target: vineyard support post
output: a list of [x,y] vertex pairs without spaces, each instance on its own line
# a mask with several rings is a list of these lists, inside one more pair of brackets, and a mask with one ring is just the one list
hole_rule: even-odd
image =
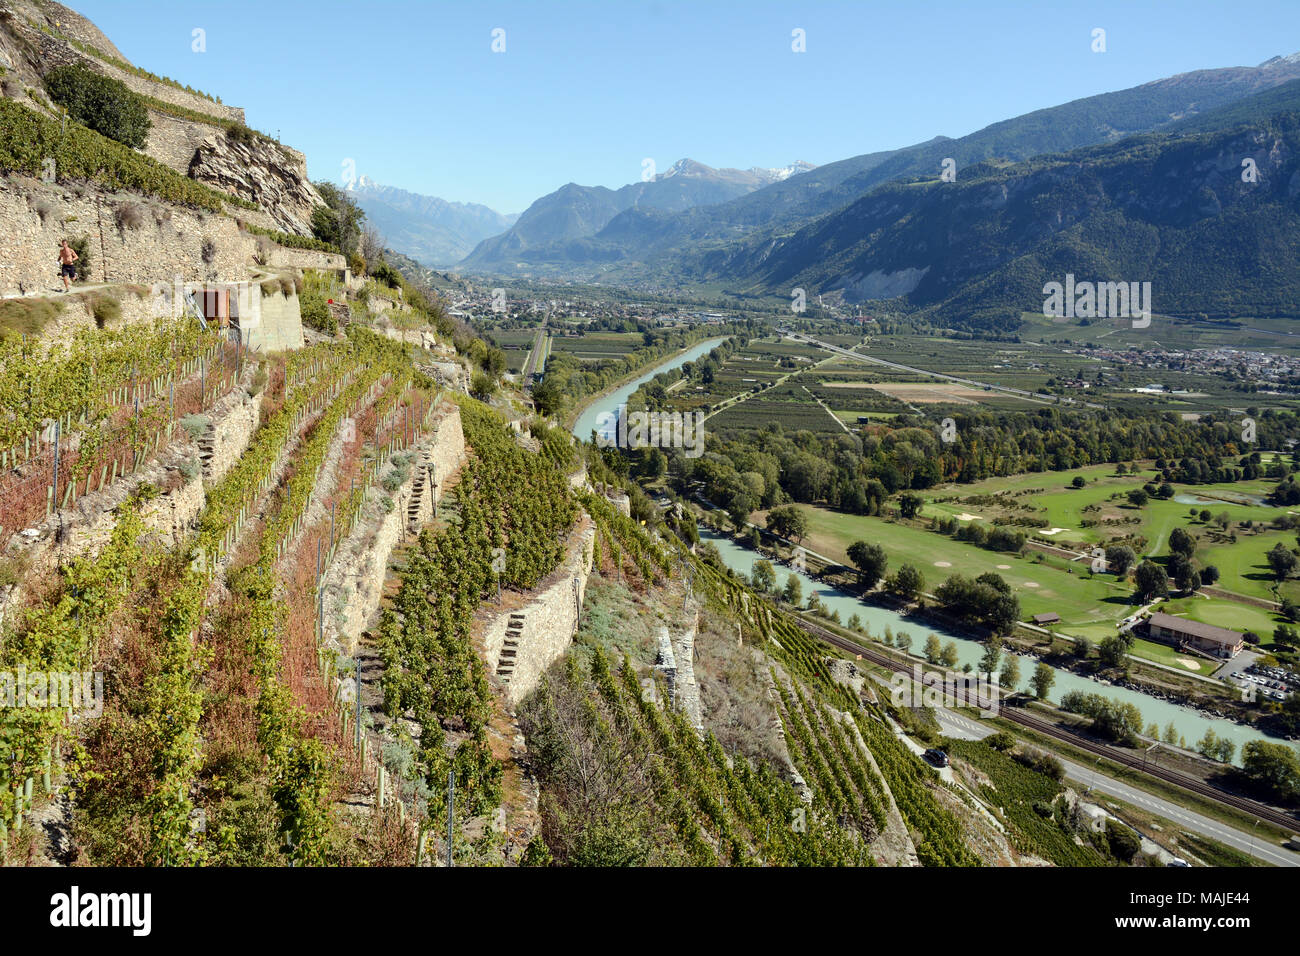
[[362,728],[361,713],[362,709],[361,690],[361,663],[359,657],[355,663],[355,742],[358,753],[360,753],[362,738]]
[[54,426],[53,459],[53,478],[52,482],[56,503],[57,501],[57,495],[59,464],[59,449],[61,433],[61,421],[56,419]]
[[454,769],[450,769],[448,780],[448,810],[447,833],[447,866],[450,868],[454,866],[453,847],[454,825],[455,774]]

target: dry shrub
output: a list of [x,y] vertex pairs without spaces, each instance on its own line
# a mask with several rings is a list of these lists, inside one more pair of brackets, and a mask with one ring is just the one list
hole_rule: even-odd
[[107,324],[116,322],[121,319],[122,312],[120,300],[104,293],[93,297],[89,303],[90,310],[98,327],[103,329]]
[[114,210],[114,219],[119,231],[139,229],[145,223],[145,211],[138,203],[128,201],[117,205]]
[[270,240],[265,237],[258,237],[253,255],[254,262],[258,265],[264,266],[268,264],[274,247]]

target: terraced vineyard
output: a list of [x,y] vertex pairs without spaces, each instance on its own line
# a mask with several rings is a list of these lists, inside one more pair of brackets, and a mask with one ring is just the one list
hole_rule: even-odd
[[[807,812],[795,789],[765,763],[754,764],[741,757],[727,757],[713,736],[699,737],[677,710],[663,708],[646,698],[631,664],[611,665],[600,650],[594,652],[589,671],[573,662],[540,693],[524,716],[525,727],[537,753],[538,771],[544,787],[566,771],[570,757],[560,740],[574,732],[572,720],[605,760],[617,760],[621,773],[630,767],[653,795],[653,806],[623,805],[610,822],[626,814],[656,833],[653,845],[630,848],[623,843],[591,836],[578,845],[568,846],[552,830],[544,832],[553,853],[572,865],[648,864],[717,865],[853,865],[871,859],[861,854],[859,841],[820,814]],[[589,807],[592,814],[608,815],[610,805]],[[616,849],[625,856],[621,859],[608,855]]]
[[[936,798],[935,788],[943,786],[934,770],[916,758],[897,737],[877,707],[866,703],[832,676],[826,660],[828,649],[747,588],[704,561],[691,558],[699,582],[716,599],[753,624],[773,658],[804,685],[803,689],[782,689],[783,713],[796,762],[812,771],[804,775],[815,792],[815,800],[834,812],[855,814],[864,825],[868,818],[875,827],[880,827],[881,788],[866,770],[860,754],[844,736],[834,734],[822,709],[827,705],[846,712],[880,769],[880,777],[914,836],[918,858],[926,866],[979,865],[979,859],[966,847],[961,824]],[[812,726],[821,727],[820,737],[813,732]],[[808,718],[816,713],[816,724]]]
[[428,812],[433,818],[445,813],[448,773],[455,772],[458,811],[469,818],[488,812],[501,801],[501,765],[488,748],[485,728],[491,713],[491,696],[484,664],[471,641],[471,618],[500,581],[504,587],[530,589],[558,563],[564,552],[562,541],[578,511],[561,476],[542,457],[520,449],[501,417],[468,399],[461,404],[464,429],[473,453],[455,489],[455,523],[422,532],[402,571],[400,587],[379,626],[384,708],[389,717],[412,720],[421,728],[414,752],[415,772],[428,789]]

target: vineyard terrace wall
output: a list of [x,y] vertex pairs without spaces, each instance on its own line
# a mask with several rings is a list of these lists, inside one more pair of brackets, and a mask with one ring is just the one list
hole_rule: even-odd
[[[323,624],[325,640],[338,651],[348,656],[355,654],[359,635],[377,622],[391,554],[402,539],[410,501],[420,476],[414,467],[406,481],[390,497],[394,505],[389,512],[378,504],[383,493],[379,488],[372,491],[370,507],[379,512],[377,523],[359,522],[354,531],[343,543],[325,572],[323,583],[326,613]],[[430,435],[411,449],[417,462],[427,459],[437,478],[437,485],[425,479],[421,498],[431,513],[434,502],[442,499],[447,481],[464,463],[466,453],[459,406],[445,401],[440,406]]]
[[182,281],[237,281],[248,277],[248,264],[257,248],[256,238],[240,231],[235,219],[124,194],[108,197],[72,184],[47,184],[33,178],[10,174],[0,178],[0,295],[63,292],[58,276],[57,253],[61,239],[88,239],[91,283],[170,283],[178,274]]
[[567,650],[578,630],[579,611],[585,598],[585,589],[592,567],[595,530],[593,523],[584,511],[570,536],[566,558],[529,601],[518,609],[500,611],[488,623],[483,633],[484,656],[489,673],[495,673],[501,657],[511,614],[523,615],[524,623],[516,654],[514,672],[503,690],[508,703],[514,707],[537,686],[543,673]]
[[[261,420],[262,396],[249,396],[245,388],[240,387],[220,401],[211,415],[212,423],[207,433],[198,440],[203,456],[203,476],[208,488],[215,486],[240,459],[249,446]],[[251,363],[246,370],[245,385],[250,379],[252,369]]]
[[[57,567],[83,555],[95,556],[110,538],[117,521],[114,510],[145,483],[164,490],[141,508],[146,527],[157,533],[169,547],[183,542],[206,505],[206,488],[215,484],[240,459],[260,421],[260,396],[249,397],[247,389],[255,370],[250,362],[240,383],[213,408],[210,436],[217,436],[215,463],[185,479],[182,467],[191,471],[205,445],[201,438],[198,453],[179,424],[174,429],[172,443],[138,473],[120,478],[102,490],[80,497],[71,507],[55,512],[34,528],[36,536],[16,532],[9,538],[6,553],[25,567],[25,578],[53,572]],[[22,605],[22,583],[0,595],[0,625],[10,610]]]

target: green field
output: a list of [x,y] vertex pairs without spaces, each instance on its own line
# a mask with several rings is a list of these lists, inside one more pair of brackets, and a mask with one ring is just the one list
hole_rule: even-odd
[[[1072,566],[1059,559],[1042,560],[989,551],[924,529],[906,526],[875,517],[843,514],[825,509],[800,506],[808,518],[809,534],[803,544],[812,550],[847,565],[847,547],[855,541],[865,540],[881,544],[889,555],[891,570],[904,563],[912,563],[924,573],[929,590],[955,572],[971,577],[987,572],[999,573],[1017,590],[1025,619],[1037,613],[1056,611],[1062,617],[1062,629],[1072,633],[1094,627],[1099,635],[1114,634],[1115,623],[1134,610],[1129,601],[1131,585],[1117,583],[1111,575],[1090,575],[1084,562],[1075,562]],[[761,512],[753,520],[762,525]]]
[[1219,666],[1212,661],[1178,651],[1170,645],[1138,638],[1129,652],[1135,656],[1194,674],[1207,677]]
[[630,332],[584,332],[581,336],[557,335],[553,337],[551,349],[553,353],[565,353],[584,361],[600,361],[619,358],[643,346],[644,340],[640,333]]
[[1277,623],[1282,620],[1279,616],[1257,607],[1220,599],[1208,599],[1202,595],[1197,595],[1162,603],[1159,609],[1164,612],[1215,625],[1240,631],[1253,631],[1268,642]]
[[[1061,472],[1046,472],[991,479],[967,485],[948,484],[928,490],[924,514],[950,516],[972,513],[993,524],[1015,515],[1039,518],[1045,527],[1067,529],[1053,536],[1024,527],[1031,536],[1064,547],[1086,550],[1125,535],[1142,535],[1148,542],[1139,555],[1161,557],[1169,555],[1168,539],[1175,527],[1183,527],[1198,538],[1197,565],[1214,564],[1222,572],[1219,587],[1239,594],[1273,600],[1273,581],[1263,555],[1279,541],[1294,547],[1296,534],[1292,531],[1243,529],[1236,526],[1245,520],[1267,524],[1283,510],[1266,505],[1234,504],[1215,496],[1265,495],[1275,483],[1270,480],[1245,481],[1231,484],[1175,485],[1175,499],[1151,499],[1139,510],[1122,498],[1110,500],[1112,495],[1125,493],[1149,480],[1153,472],[1147,468],[1139,476],[1115,474],[1113,465],[1098,465]],[[1083,520],[1090,515],[1094,518],[1137,518],[1137,523],[1082,527]],[[1008,495],[1007,505],[972,504],[969,499],[991,495]],[[1293,579],[1284,584],[1280,593],[1300,601],[1300,581]],[[1232,524],[1227,535],[1212,522],[1219,514],[1227,514]],[[1211,511],[1212,519],[1208,524],[1188,513],[1191,509]],[[1081,490],[1070,487],[1071,480],[1079,475],[1088,482]],[[1203,502],[1179,502],[1176,498],[1190,496],[1211,499]],[[1099,510],[1085,512],[1090,505]]]
[[[847,548],[857,539],[880,544],[887,551],[891,570],[906,562],[917,566],[925,576],[928,591],[956,572],[971,577],[990,571],[1001,575],[1015,590],[1021,602],[1022,620],[1053,610],[1062,618],[1052,629],[1096,642],[1115,633],[1119,621],[1137,610],[1131,602],[1133,584],[1109,574],[1091,574],[1085,561],[1028,551],[1022,556],[990,551],[937,533],[873,516],[850,515],[823,508],[800,505],[808,520],[809,534],[802,543],[811,550],[848,566]],[[1233,629],[1254,631],[1267,639],[1281,617],[1251,605],[1203,594],[1162,604],[1160,610]],[[1219,583],[1230,590],[1243,591],[1240,582],[1227,576]],[[1211,553],[1246,553],[1248,547],[1241,543]],[[765,514],[758,512],[751,519],[762,526]],[[1258,550],[1258,542],[1252,537],[1248,550]]]

